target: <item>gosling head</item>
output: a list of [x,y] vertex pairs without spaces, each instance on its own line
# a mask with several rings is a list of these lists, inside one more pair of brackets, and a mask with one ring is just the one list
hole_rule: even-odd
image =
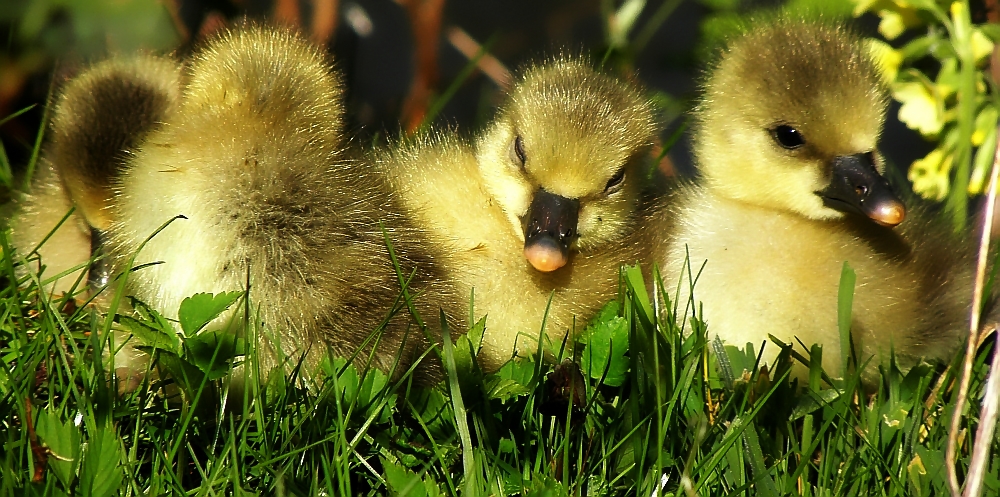
[[593,250],[621,235],[628,225],[636,208],[639,186],[639,166],[653,141],[655,126],[651,106],[641,91],[630,83],[596,72],[584,60],[562,58],[528,69],[512,89],[507,102],[494,122],[478,143],[477,157],[488,191],[506,214],[512,231],[524,242],[524,256],[535,269],[545,272],[555,271],[568,263],[572,253]]
[[768,208],[793,212],[813,220],[841,219],[848,211],[861,214],[884,226],[895,226],[904,219],[905,209],[882,175],[885,167],[875,147],[884,121],[887,99],[876,64],[858,37],[842,26],[785,19],[756,26],[727,47],[706,82],[704,100],[697,111],[698,125],[695,140],[695,151],[706,186],[718,194]]
[[[321,50],[291,30],[270,28],[252,23],[242,28],[226,32],[205,45],[191,60],[188,65],[184,107],[187,114],[205,120],[204,133],[234,134],[234,128],[217,129],[217,123],[260,123],[268,129],[278,128],[288,136],[270,136],[274,141],[293,140],[317,136],[340,136],[343,131],[341,93],[341,82]],[[232,143],[232,138],[219,138],[219,144]]]

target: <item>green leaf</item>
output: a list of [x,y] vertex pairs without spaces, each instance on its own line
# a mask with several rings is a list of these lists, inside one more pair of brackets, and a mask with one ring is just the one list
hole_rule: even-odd
[[936,33],[930,33],[925,36],[918,37],[904,45],[898,50],[904,61],[909,61],[919,59],[927,56],[935,45],[942,42],[941,36]]
[[741,4],[742,0],[699,0],[699,3],[713,10],[736,10]]
[[939,16],[946,16],[945,11],[939,6],[935,0],[908,0],[908,3],[913,7],[930,12],[935,13]]
[[14,189],[14,183],[12,170],[9,159],[8,159],[5,148],[2,142],[0,142],[0,184],[5,188],[10,189]]
[[481,348],[482,342],[485,332],[487,316],[484,315],[482,318],[473,325],[465,336],[470,340],[474,348],[473,349],[476,354],[479,350]]
[[827,389],[816,392],[807,392],[807,394],[799,398],[797,403],[791,414],[790,419],[793,421],[813,412],[820,408],[833,402],[843,393],[835,389]]
[[496,399],[505,402],[513,398],[532,394],[531,390],[516,382],[508,379],[504,379],[496,376],[491,376],[486,382],[486,389],[488,397],[492,399]]
[[561,482],[546,474],[536,472],[528,482],[530,485],[529,490],[524,497],[562,497],[571,495],[569,491]]
[[611,386],[621,386],[626,378],[630,365],[630,360],[626,357],[629,347],[628,338],[629,332],[628,321],[624,318],[617,316],[618,302],[614,301],[603,308],[601,313],[586,329],[583,335],[587,343],[583,353],[581,367],[591,378],[598,379],[604,377],[604,384]]
[[990,40],[996,43],[1000,41],[1000,24],[990,23],[985,23],[977,26]]
[[[983,143],[976,150],[973,161],[973,170],[970,180],[969,190],[980,193],[987,187],[986,178],[993,164],[997,141],[997,130],[995,126],[991,126],[984,133]],[[995,108],[991,106],[993,110],[992,114],[994,119],[996,118],[996,112]],[[988,114],[988,112],[982,112],[980,115]]]
[[118,320],[119,324],[132,334],[134,339],[138,341],[136,345],[140,347],[164,349],[176,353],[180,353],[181,349],[181,344],[177,335],[173,330],[165,331],[157,327],[146,321],[139,320],[126,315],[119,315]]
[[434,485],[430,485],[416,473],[406,468],[394,461],[383,458],[384,474],[386,482],[392,495],[397,495],[411,497],[433,497],[441,495]]
[[172,331],[174,328],[172,324],[158,312],[150,307],[145,303],[138,299],[133,297],[129,297],[130,305],[140,317],[142,321],[155,328],[162,331]]
[[477,403],[480,399],[483,391],[483,373],[478,364],[477,354],[485,329],[486,316],[484,316],[470,329],[469,333],[459,336],[455,340],[453,352],[460,385],[464,396],[468,399],[470,405]]
[[357,397],[360,384],[360,379],[357,370],[354,365],[342,359],[334,363],[343,361],[343,365],[338,365],[338,369],[340,373],[337,378],[337,384],[341,390],[343,401],[347,404],[353,403]]
[[204,380],[204,373],[195,366],[183,359],[177,354],[161,350],[157,355],[158,364],[168,372],[168,376],[177,382],[178,386],[183,390],[189,394],[193,394],[196,389],[200,387]]
[[[723,378],[727,383],[731,381],[733,384],[727,385],[727,388],[732,388],[734,384],[744,383],[746,378],[752,373],[756,361],[757,353],[755,347],[760,345],[747,342],[743,350],[733,345],[724,345],[725,356],[716,355],[716,360]],[[713,340],[713,348],[717,347],[715,342],[722,343],[717,336]],[[776,346],[773,344],[767,344],[768,347]],[[728,372],[726,372],[727,366],[728,362]]]
[[[381,411],[375,419],[375,423],[382,423],[388,421],[388,417],[394,409],[396,396],[387,394],[389,383],[388,377],[380,370],[372,368],[367,371],[361,381],[358,391],[358,405],[365,408],[365,418],[372,417],[376,408],[380,408]],[[385,404],[379,407],[382,400],[386,400]]]
[[655,319],[651,302],[647,292],[641,270],[638,266],[625,267],[625,279],[626,285],[630,293],[633,297],[633,303],[636,314],[640,319],[641,325],[648,330],[653,330]]
[[225,330],[219,330],[192,335],[184,341],[185,354],[183,355],[184,359],[208,375],[210,381],[226,376],[230,371],[235,358],[243,354],[245,344],[244,340]]
[[[602,322],[608,322],[620,316],[621,306],[617,300],[614,300],[604,305],[595,317],[588,324],[588,330],[593,327]],[[581,343],[589,343],[590,335],[585,330],[584,334],[578,338]]]
[[45,446],[51,451],[48,461],[48,465],[65,487],[69,488],[75,478],[77,465],[80,459],[81,437],[80,430],[69,421],[62,421],[58,413],[48,410],[43,410],[39,414],[36,426],[36,433]]
[[745,445],[747,459],[752,469],[755,486],[757,490],[756,495],[767,497],[777,497],[780,495],[774,481],[768,471],[767,467],[758,438],[757,431],[754,421],[749,421],[747,429],[743,431],[742,438]]
[[183,300],[179,308],[178,317],[185,336],[192,336],[225,311],[242,296],[243,292],[236,291],[217,294],[201,293],[196,294]]
[[915,490],[915,496],[920,497],[923,495],[921,482],[926,475],[927,472],[919,455],[915,455],[907,466],[907,474],[910,480],[911,484]]
[[486,382],[486,389],[488,398],[498,399],[504,402],[512,398],[528,395],[533,391],[535,380],[536,363],[532,360],[525,358],[521,359],[513,359],[504,364],[497,372],[489,376]]
[[122,468],[122,453],[118,436],[112,428],[101,428],[91,434],[84,455],[80,478],[80,489],[83,495],[88,495],[92,497],[106,497],[116,494],[123,481],[124,475]]
[[920,445],[914,445],[914,451],[920,458],[926,474],[929,479],[943,478],[946,470],[946,463],[944,455],[944,451],[936,448],[930,448]]
[[439,389],[416,389],[409,400],[414,415],[418,416],[435,438],[441,439],[452,436],[454,432],[454,426],[453,421],[454,413],[448,398]]

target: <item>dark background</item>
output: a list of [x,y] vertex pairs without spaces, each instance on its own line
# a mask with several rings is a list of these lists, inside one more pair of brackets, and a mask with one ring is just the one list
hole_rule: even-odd
[[[697,98],[697,79],[731,21],[758,9],[779,8],[784,1],[682,0],[660,25],[653,18],[663,1],[648,0],[636,22],[630,40],[643,30],[656,28],[646,45],[638,52],[633,46],[609,47],[606,31],[609,15],[622,4],[620,0],[168,0],[165,6],[152,0],[88,0],[95,5],[77,8],[42,8],[33,0],[22,6],[0,6],[0,35],[6,39],[6,48],[0,55],[0,116],[6,116],[30,105],[44,103],[49,93],[91,61],[136,48],[185,54],[211,32],[244,19],[281,19],[311,32],[318,1],[334,3],[337,13],[334,34],[326,41],[347,81],[349,119],[356,141],[380,141],[413,128],[412,122],[421,116],[407,100],[415,98],[417,110],[427,108],[469,67],[469,60],[447,40],[446,32],[458,27],[480,43],[489,43],[489,53],[513,71],[524,64],[558,51],[585,52],[623,74],[633,73],[646,84],[659,107],[666,142],[683,125],[684,113]],[[433,123],[473,134],[490,116],[503,95],[499,86],[482,72],[472,71],[457,87]],[[43,113],[41,104],[0,126],[0,138],[16,176],[30,159]],[[897,121],[893,106],[883,140],[883,150],[890,161],[904,168],[933,147]],[[674,169],[684,175],[693,172],[686,133],[668,153]],[[429,93],[425,99],[415,97],[414,82],[421,70]],[[856,22],[864,33],[875,35],[875,18],[862,18]],[[825,8],[843,10],[847,0],[811,0]],[[419,57],[421,33],[433,59],[433,65]],[[417,18],[419,8],[429,9],[440,24]],[[133,5],[126,14],[108,9],[107,2]],[[354,28],[359,13],[370,22],[370,31]],[[35,19],[36,34],[27,34],[28,19]]]

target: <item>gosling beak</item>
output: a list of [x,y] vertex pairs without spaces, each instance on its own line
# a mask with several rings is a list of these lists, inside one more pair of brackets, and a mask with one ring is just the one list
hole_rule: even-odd
[[902,222],[905,216],[905,206],[895,194],[886,180],[877,170],[871,152],[837,157],[832,162],[832,180],[827,188],[816,193],[823,198],[824,204],[828,207],[845,212],[855,212],[863,215],[884,226],[892,227]]
[[569,261],[569,247],[576,234],[579,210],[579,200],[563,197],[540,189],[535,192],[533,200],[528,210],[524,227],[525,242],[524,249],[524,256],[535,269],[545,272],[550,272],[560,268]]

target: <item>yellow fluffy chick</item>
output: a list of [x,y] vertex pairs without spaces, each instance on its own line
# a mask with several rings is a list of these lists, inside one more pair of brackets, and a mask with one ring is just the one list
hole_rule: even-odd
[[[411,290],[424,317],[431,323],[437,323],[438,307],[430,299],[447,294],[436,279],[432,257],[421,251],[420,232],[399,215],[386,183],[365,164],[350,157],[343,127],[342,87],[322,51],[291,32],[253,26],[220,35],[193,55],[186,68],[184,89],[179,109],[137,149],[118,188],[108,240],[118,270],[125,269],[135,253],[134,267],[162,261],[130,272],[128,292],[174,319],[183,299],[198,292],[216,293],[244,289],[249,278],[252,312],[264,326],[261,336],[273,337],[278,347],[262,338],[258,350],[265,370],[280,365],[295,366],[304,355],[306,372],[330,349],[341,358],[353,355],[387,317],[401,290],[379,223],[384,222],[405,276],[417,267]],[[411,324],[406,306],[388,325],[375,350],[374,365],[388,371],[400,356],[401,373],[425,347],[422,332]],[[141,244],[166,221],[178,217],[140,249]],[[231,316],[225,314],[210,326],[221,328]],[[366,347],[359,359],[363,364],[371,347]]]
[[597,309],[616,295],[619,265],[636,261],[635,248],[621,242],[633,230],[641,182],[638,165],[646,158],[656,130],[651,108],[639,87],[593,70],[584,60],[562,58],[529,68],[516,83],[494,121],[475,144],[443,131],[405,143],[382,155],[380,164],[404,198],[407,209],[430,231],[429,239],[442,249],[442,263],[466,309],[474,289],[474,317],[488,315],[480,360],[487,369],[497,368],[517,351],[534,352],[551,297],[544,333],[558,346],[570,330],[581,328]]
[[681,186],[651,223],[652,245],[667,282],[682,281],[680,303],[688,301],[690,283],[683,263],[689,254],[693,274],[705,263],[694,287],[694,300],[701,303],[709,333],[739,348],[750,342],[757,351],[764,342],[763,362],[770,363],[781,349],[768,340],[769,333],[808,356],[797,343],[823,345],[823,367],[833,375],[842,374],[841,342],[838,330],[838,287],[845,260],[857,274],[850,331],[859,363],[875,367],[894,349],[905,367],[919,358],[947,358],[961,341],[971,301],[970,264],[966,245],[925,212],[910,211],[907,221],[904,206],[883,177],[884,165],[876,148],[888,101],[876,66],[861,40],[844,26],[785,19],[755,25],[728,45],[706,80],[704,98],[696,112],[695,153],[701,179],[697,184]]
[[[20,254],[27,256],[38,246],[39,262],[47,268],[42,278],[53,276],[77,266],[81,268],[53,282],[47,289],[59,293],[71,290],[88,270],[86,263],[100,246],[101,233],[111,224],[109,205],[113,195],[112,186],[123,170],[134,147],[176,107],[180,93],[180,68],[174,60],[165,57],[137,56],[111,59],[95,65],[67,83],[54,106],[49,142],[31,192],[22,200],[12,222],[12,243]],[[101,260],[90,268],[89,279],[92,286],[102,286],[108,274]],[[72,206],[77,210],[56,230],[52,232]],[[31,266],[37,271],[38,261]]]

